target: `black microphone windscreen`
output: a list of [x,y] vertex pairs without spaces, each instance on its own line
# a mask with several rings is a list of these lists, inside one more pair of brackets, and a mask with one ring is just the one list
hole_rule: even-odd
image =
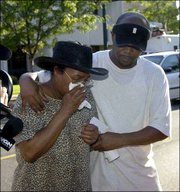
[[0,120],[4,118],[5,117],[9,118],[12,117],[11,112],[11,111],[10,107],[7,106],[1,103],[0,104]]
[[11,58],[12,54],[11,50],[7,47],[1,44],[0,45],[0,60],[7,60]]
[[23,128],[23,124],[22,120],[16,117],[12,117],[14,118],[11,118],[7,121],[2,130],[2,133],[1,134],[6,137],[8,138],[12,138],[21,132]]

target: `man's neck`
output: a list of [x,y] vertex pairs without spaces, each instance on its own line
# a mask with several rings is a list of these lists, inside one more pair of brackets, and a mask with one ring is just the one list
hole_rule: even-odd
[[130,65],[124,65],[116,60],[116,59],[113,54],[113,51],[111,50],[110,49],[109,56],[113,64],[114,63],[118,68],[123,69],[129,69],[134,67],[135,65],[136,67],[137,61],[136,59],[136,62],[135,62]]

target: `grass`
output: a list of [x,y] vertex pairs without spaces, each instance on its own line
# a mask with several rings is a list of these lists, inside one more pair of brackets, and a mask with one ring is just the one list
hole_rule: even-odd
[[16,95],[20,93],[20,86],[18,85],[13,85],[13,95]]

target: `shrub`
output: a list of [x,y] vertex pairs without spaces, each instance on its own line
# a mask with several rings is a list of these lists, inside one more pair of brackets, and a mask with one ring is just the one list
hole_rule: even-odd
[[11,77],[14,85],[18,85],[19,84],[19,80],[18,77],[17,77],[13,75]]

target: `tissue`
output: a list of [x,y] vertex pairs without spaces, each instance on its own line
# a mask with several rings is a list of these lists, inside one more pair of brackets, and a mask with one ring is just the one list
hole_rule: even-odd
[[[78,110],[84,109],[83,108],[85,107],[89,109],[91,109],[91,104],[86,100],[85,100],[79,105]],[[84,86],[84,84],[80,82],[78,83],[72,83],[72,81],[69,85],[69,90],[71,90],[75,87],[79,85],[82,87]]]
[[[90,124],[92,124],[98,127],[98,128],[100,132],[100,133],[104,133],[108,131],[107,125],[106,125],[101,121],[95,117],[94,117],[90,120]],[[115,150],[104,151],[104,155],[106,159],[108,159],[109,162],[111,162],[118,158],[120,156],[117,150],[118,149],[113,149]]]

